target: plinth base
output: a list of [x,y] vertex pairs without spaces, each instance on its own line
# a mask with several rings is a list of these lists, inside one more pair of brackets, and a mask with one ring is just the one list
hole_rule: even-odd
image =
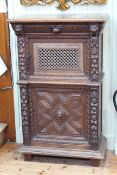
[[103,160],[105,156],[106,152],[106,148],[107,142],[105,138],[103,136],[102,138],[99,147],[99,149],[80,149],[76,149],[61,147],[63,148],[59,147],[56,148],[51,146],[52,147],[43,146],[45,147],[37,146],[24,146],[24,145],[19,148],[19,152],[24,154],[24,160],[30,161],[31,159],[32,161],[32,155],[37,155],[52,156],[61,157],[65,157],[80,158],[87,159],[91,160],[91,165],[96,166],[98,166],[100,164],[100,160]]

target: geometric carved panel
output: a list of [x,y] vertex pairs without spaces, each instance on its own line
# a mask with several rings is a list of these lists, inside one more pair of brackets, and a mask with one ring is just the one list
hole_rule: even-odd
[[36,117],[34,117],[35,123],[34,125],[37,126],[34,128],[34,132],[38,135],[67,136],[72,136],[74,137],[83,136],[83,105],[82,98],[81,94],[77,93],[67,93],[39,92],[37,90],[36,97],[36,106],[35,113]]

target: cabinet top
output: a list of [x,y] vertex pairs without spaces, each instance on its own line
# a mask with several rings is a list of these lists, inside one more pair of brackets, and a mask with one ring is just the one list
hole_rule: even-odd
[[108,17],[107,15],[97,14],[87,14],[71,15],[58,15],[54,14],[52,15],[48,14],[50,15],[36,15],[22,16],[11,19],[9,19],[9,22],[12,23],[31,23],[35,22],[33,23],[38,22],[100,22],[104,23],[106,22]]

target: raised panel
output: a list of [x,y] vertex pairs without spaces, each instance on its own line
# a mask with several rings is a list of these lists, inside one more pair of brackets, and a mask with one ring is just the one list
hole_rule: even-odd
[[82,136],[83,134],[83,109],[82,105],[83,103],[81,99],[82,99],[80,94],[70,93],[72,94],[64,93],[55,93],[49,92],[51,93],[45,92],[37,92],[35,96],[37,97],[36,100],[37,111],[35,111],[38,118],[36,123],[35,124],[37,123],[37,128],[39,128],[37,132],[39,133],[37,134],[50,135],[73,136]]
[[43,80],[47,81],[47,79],[51,81],[56,81],[64,79],[74,81],[72,80],[80,79],[85,82],[88,78],[89,74],[89,66],[90,62],[89,57],[90,53],[88,39],[76,39],[74,43],[73,41],[75,40],[71,39],[64,39],[60,38],[57,40],[53,38],[50,39],[52,40],[42,39],[28,39],[27,45],[27,53],[31,52],[30,53],[30,57],[28,58],[27,56],[27,70],[28,78],[31,79],[36,79]]
[[40,86],[34,87],[36,86],[30,85],[32,86],[29,91],[30,100],[31,110],[32,111],[31,118],[32,136],[33,140],[40,140],[42,141],[46,139],[46,141],[55,140],[58,138],[58,140],[61,140],[65,138],[67,143],[74,140],[75,143],[79,142],[79,140],[86,142],[86,138],[88,137],[87,130],[87,122],[88,118],[87,111],[87,103],[86,105],[87,98],[87,94],[88,94],[85,87],[84,88],[78,87],[75,90],[74,87],[69,88],[69,86],[60,87],[58,86],[53,87],[53,86],[46,88],[44,86]]

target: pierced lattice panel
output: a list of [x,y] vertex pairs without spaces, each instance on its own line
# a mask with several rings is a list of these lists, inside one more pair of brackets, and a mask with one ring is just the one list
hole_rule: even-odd
[[82,66],[81,59],[81,46],[80,44],[76,46],[72,44],[70,45],[72,46],[67,46],[62,44],[58,46],[56,43],[53,45],[48,46],[43,44],[42,45],[35,43],[34,44],[34,56],[35,68],[35,73],[38,73],[40,69],[49,69],[54,70],[58,69],[67,70],[80,70]]
[[39,68],[49,68],[66,69],[74,69],[79,68],[79,50],[74,48],[72,49],[67,49],[61,48],[55,49],[55,48],[50,49],[46,48],[39,48],[38,51],[38,64]]

